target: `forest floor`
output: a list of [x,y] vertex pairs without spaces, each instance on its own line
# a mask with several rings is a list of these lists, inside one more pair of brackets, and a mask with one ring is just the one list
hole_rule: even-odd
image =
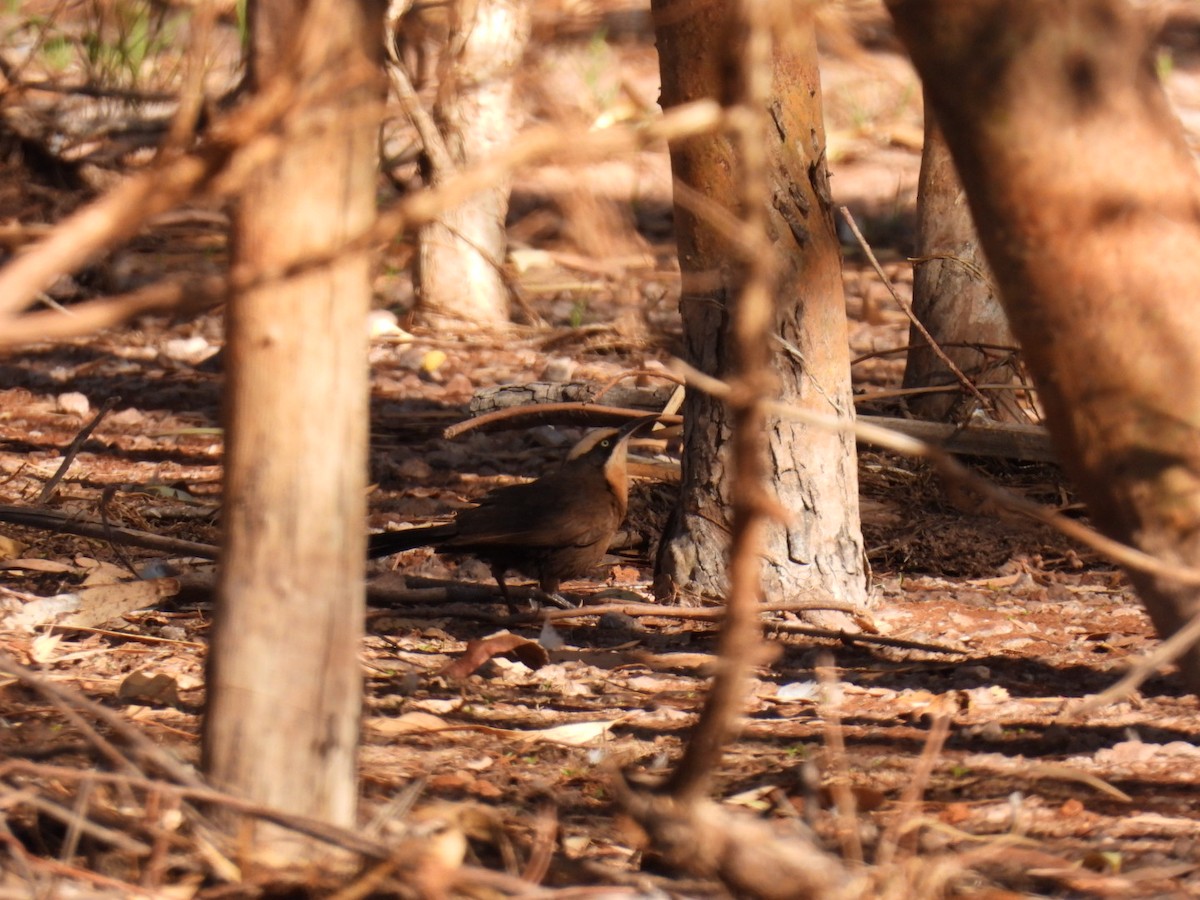
[[[1075,716],[1074,703],[1107,687],[1158,641],[1126,578],[1114,567],[1060,534],[952,491],[923,463],[864,448],[859,463],[871,588],[867,618],[898,645],[788,633],[786,616],[768,620],[774,659],[756,671],[743,728],[721,764],[715,799],[788,828],[801,820],[832,854],[855,855],[830,798],[845,778],[858,807],[851,817],[869,863],[886,835],[898,847],[889,866],[873,869],[881,896],[1200,897],[1200,709],[1168,666],[1130,698]],[[715,658],[717,626],[694,609],[649,611],[652,549],[644,537],[668,487],[636,484],[626,551],[592,579],[565,586],[609,613],[547,623],[498,604],[486,567],[414,551],[372,567],[363,661],[366,689],[360,769],[364,836],[442,842],[409,877],[405,895],[511,893],[522,874],[566,895],[725,896],[719,882],[670,871],[613,806],[612,764],[649,778],[670,771],[700,707]],[[128,730],[197,765],[213,567],[203,559],[17,526],[0,526],[0,617],[32,599],[88,589],[82,596],[130,606],[131,572],[175,573],[178,593],[90,627],[29,630],[1,617],[0,646],[51,686],[68,687],[118,715],[113,721],[0,672],[0,897],[103,896],[242,897],[283,894],[273,876],[230,864],[233,854],[171,790],[98,780],[97,770],[165,775]],[[500,484],[536,475],[558,460],[579,432],[548,427],[443,439],[480,388],[539,380],[607,384],[623,377],[647,386],[679,347],[678,270],[672,245],[669,166],[662,147],[578,171],[546,164],[517,174],[510,226],[523,321],[502,334],[454,333],[409,318],[411,246],[398,240],[379,261],[376,305],[397,312],[407,332],[372,339],[371,527],[437,518]],[[219,349],[223,324],[219,311],[190,318],[151,317],[87,338],[31,346],[0,358],[0,502],[77,514],[182,540],[217,543],[221,469]],[[908,296],[921,133],[920,88],[878,17],[859,24],[859,49],[822,56],[834,200],[853,211],[900,293]],[[527,115],[588,121],[634,114],[657,98],[657,67],[644,12],[598,8],[572,14],[546,9],[521,77]],[[52,300],[65,304],[142,285],[169,272],[222,270],[228,226],[223,211],[202,205],[158,220],[122,249],[54,287]],[[844,273],[857,392],[899,387],[908,322],[850,239]],[[82,167],[44,159],[6,130],[0,184],[7,223],[52,223],[96,193],[98,183]],[[1194,148],[1200,149],[1200,29],[1164,46],[1164,76]],[[971,459],[966,462],[1007,488],[1059,509],[1073,506],[1068,481],[1050,464]],[[41,496],[82,427],[110,406],[50,496]],[[528,640],[511,659],[476,642],[505,628]],[[347,882],[317,870],[303,873],[312,896],[333,896]],[[392,896],[386,882],[360,881],[346,896]],[[830,654],[835,683],[820,683],[816,668]],[[944,744],[929,743],[941,716],[950,716]],[[25,94],[22,102],[50,104],[62,98]]]

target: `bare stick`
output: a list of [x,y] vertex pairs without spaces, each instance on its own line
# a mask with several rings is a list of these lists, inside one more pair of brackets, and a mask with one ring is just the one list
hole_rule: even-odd
[[146,220],[185,201],[225,167],[235,150],[256,136],[269,131],[269,126],[286,112],[290,85],[279,84],[235,113],[216,131],[202,152],[176,156],[130,178],[111,191],[69,216],[44,239],[0,269],[0,316],[8,316],[25,307],[61,273],[75,271],[95,255],[133,235]]
[[39,509],[24,506],[0,505],[0,521],[44,530],[71,534],[185,556],[191,556],[207,559],[217,559],[218,548],[214,545],[169,538],[149,532],[112,526],[60,511]]
[[207,786],[194,777],[191,783],[162,782],[139,775],[128,775],[29,762],[17,759],[0,762],[0,778],[15,773],[67,781],[91,780],[97,783],[120,785],[157,792],[198,802],[222,806],[236,812],[262,819],[336,846],[370,857],[382,859],[389,856],[389,848],[380,842],[369,839],[350,829],[345,829],[317,820],[291,814],[237,797]]
[[[1003,355],[1011,356],[1019,352],[1019,347],[1008,345],[967,342],[949,342],[942,344],[943,348],[947,347],[972,349],[983,355],[988,351],[996,351]],[[883,349],[873,350],[851,359],[851,366],[856,365],[868,360],[896,355],[906,355],[912,350],[920,345],[906,344]]]
[[118,396],[113,396],[104,401],[91,420],[78,433],[68,446],[64,454],[62,462],[57,470],[45,484],[38,497],[37,503],[44,506],[53,497],[58,485],[66,474],[84,444],[102,420],[122,399]]
[[643,369],[627,370],[614,376],[610,380],[602,385],[596,392],[593,399],[598,400],[619,384],[622,380],[632,377],[650,377],[668,381],[682,387],[685,383],[679,376],[664,370]]
[[857,805],[853,793],[850,789],[850,775],[840,717],[835,700],[840,691],[832,656],[823,650],[815,669],[825,693],[820,709],[826,744],[834,774],[829,788],[837,809],[837,830],[843,857],[853,863],[861,863],[864,859],[857,818]]
[[990,408],[989,402],[973,383],[949,357],[937,343],[912,310],[910,305],[900,296],[886,275],[847,207],[841,206],[839,210],[877,274],[891,295],[895,302],[925,339],[934,353],[946,366],[967,391],[971,394],[986,408]]
[[226,295],[226,280],[222,277],[211,276],[186,281],[170,280],[156,283],[132,292],[100,298],[72,305],[67,316],[57,310],[33,312],[7,319],[0,333],[0,347],[5,347],[59,340],[85,335],[113,327],[138,316],[152,313],[179,312],[207,309],[224,302]]
[[848,645],[868,645],[913,650],[930,653],[962,655],[968,653],[964,649],[888,636],[821,629],[789,622],[769,622],[766,626],[769,632],[779,632],[823,639],[835,640]]
[[1112,686],[1074,706],[1069,707],[1064,716],[1070,718],[1082,717],[1110,704],[1118,702],[1131,694],[1161,666],[1177,659],[1193,647],[1200,639],[1200,614],[1196,614],[1185,626],[1163,641],[1152,651],[1139,658],[1130,671]]
[[[201,782],[198,776],[187,766],[148,739],[141,731],[131,725],[119,714],[93,701],[72,689],[57,685],[21,666],[6,653],[0,652],[0,671],[47,698],[66,715],[77,719],[79,710],[96,719],[121,736],[128,746],[140,756],[143,762],[150,763],[180,785],[199,786]],[[106,756],[111,754],[111,745],[91,728],[84,726],[85,733],[98,747],[107,746]],[[118,754],[113,761],[128,771],[137,771],[129,760]]]
[[881,839],[876,854],[876,865],[881,868],[890,864],[898,850],[903,828],[913,817],[920,799],[928,784],[934,767],[949,733],[951,718],[945,711],[938,714],[934,720],[917,765],[905,787],[896,810]]
[[388,33],[384,42],[389,61],[386,67],[392,86],[401,105],[421,140],[431,171],[433,183],[439,183],[452,175],[456,167],[448,148],[433,118],[424,108],[401,58],[398,47],[399,31],[398,24],[403,12],[412,6],[412,5],[390,4],[386,24]]
[[[658,604],[630,602],[626,603],[608,603],[568,610],[548,610],[540,615],[553,621],[560,621],[616,613],[639,617],[659,617],[681,620],[701,620],[718,621],[724,618],[727,610],[723,607],[709,607],[691,608],[669,607]],[[816,610],[832,610],[850,613],[859,612],[850,604],[832,600],[815,600],[756,604],[756,609],[762,612],[794,612]],[[832,635],[837,632],[825,632]]]

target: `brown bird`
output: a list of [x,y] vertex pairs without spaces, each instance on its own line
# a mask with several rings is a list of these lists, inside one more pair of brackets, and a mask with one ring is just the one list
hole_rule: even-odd
[[536,579],[543,593],[555,598],[562,580],[586,575],[602,561],[613,536],[625,517],[628,496],[627,455],[628,439],[657,420],[657,415],[634,420],[619,428],[596,429],[571,449],[562,467],[534,481],[500,488],[489,492],[476,507],[460,510],[452,522],[369,535],[368,557],[376,558],[421,546],[431,546],[440,553],[472,555],[488,563],[506,602],[512,607],[504,575],[511,569]]

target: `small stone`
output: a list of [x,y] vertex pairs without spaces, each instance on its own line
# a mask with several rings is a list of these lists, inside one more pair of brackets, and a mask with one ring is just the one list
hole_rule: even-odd
[[196,335],[188,338],[179,338],[166,341],[163,347],[164,354],[171,359],[195,365],[203,361],[216,353],[218,348],[214,347],[207,339],[200,335]]
[[432,467],[424,460],[418,457],[411,456],[396,464],[394,468],[395,475],[400,478],[422,481],[429,479],[433,473]]
[[571,380],[576,368],[575,360],[565,357],[550,357],[547,361],[540,376],[540,380],[552,382],[567,382]]
[[82,418],[90,412],[90,402],[84,394],[77,392],[67,392],[56,396],[56,412],[75,415]]

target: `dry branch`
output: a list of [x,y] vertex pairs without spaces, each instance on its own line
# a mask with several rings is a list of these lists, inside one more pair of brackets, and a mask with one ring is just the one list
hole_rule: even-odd
[[0,316],[11,317],[30,304],[64,272],[74,272],[96,256],[132,236],[153,216],[171,209],[190,198],[226,169],[236,152],[262,136],[269,134],[288,109],[293,86],[281,79],[271,84],[259,95],[213,126],[203,147],[196,152],[164,158],[145,171],[135,175],[61,222],[45,239],[30,247],[0,271]]
[[739,104],[728,111],[729,138],[741,163],[738,188],[744,249],[735,278],[736,301],[730,315],[734,389],[728,397],[733,428],[730,440],[732,514],[731,519],[726,611],[718,643],[719,664],[703,709],[668,785],[673,800],[694,812],[707,793],[728,740],[736,733],[744,705],[751,671],[764,656],[757,604],[762,590],[760,561],[766,517],[771,506],[765,494],[765,400],[775,385],[769,362],[774,315],[774,301],[780,273],[778,252],[770,232],[766,128],[774,68],[769,61],[775,38],[765,5],[747,0],[734,7],[730,20],[736,30],[726,62],[731,83],[724,87]]
[[[610,390],[610,406],[592,403],[594,386],[584,383],[531,382],[520,385],[507,385],[479,390],[471,400],[472,418],[447,429],[444,436],[450,440],[477,429],[486,429],[503,422],[508,427],[527,427],[533,424],[608,425],[619,424],[649,409],[661,409],[671,396],[671,390],[640,388]],[[961,425],[873,415],[859,415],[859,421],[872,424],[934,444],[947,453],[1055,463],[1056,456],[1045,427],[1029,424],[994,422]],[[681,417],[664,415],[660,420],[665,425],[679,424]],[[877,393],[855,397],[856,403],[878,399]]]
[[[586,403],[548,403],[503,409],[477,416],[448,427],[443,434],[448,439],[457,438],[469,432],[502,424],[507,428],[528,428],[540,424],[580,425],[589,427],[602,426],[618,426],[645,415],[646,410],[615,407]],[[680,416],[663,416],[663,425],[678,425],[682,421]]]
[[47,480],[39,494],[38,503],[43,505],[50,500],[62,479],[66,474],[85,442],[102,420],[120,401],[120,397],[108,397],[93,417],[77,434],[64,453],[62,462],[54,474]]
[[117,752],[110,742],[87,724],[83,716],[92,718],[120,737],[138,758],[141,765],[156,769],[178,785],[196,787],[202,783],[193,770],[155,744],[121,715],[65,686],[55,684],[19,664],[6,653],[0,652],[0,673],[8,676],[42,696],[76,724],[90,741],[115,764],[130,774],[139,771],[132,761]]
[[470,404],[471,415],[476,416],[503,409],[550,403],[588,403],[599,400],[602,393],[606,405],[618,407],[633,407],[643,411],[661,409],[669,400],[674,389],[612,387],[605,392],[598,392],[594,384],[587,382],[549,382],[541,381],[481,388],[473,394]]
[[878,276],[889,292],[895,302],[908,318],[913,326],[926,340],[930,348],[960,383],[985,409],[989,408],[988,400],[937,343],[924,325],[913,312],[911,305],[902,298],[890,281],[847,207],[841,206],[840,212]]
[[53,532],[70,534],[184,556],[198,557],[204,559],[217,559],[218,548],[214,545],[169,538],[149,532],[132,529],[110,526],[99,520],[84,518],[77,514],[13,505],[0,505],[0,522],[24,526]]
[[867,896],[864,875],[848,869],[839,859],[821,849],[795,818],[773,823],[728,811],[705,799],[682,802],[672,797],[633,792],[621,777],[614,778],[614,792],[619,802],[649,834],[670,865],[698,874],[719,877],[725,884],[737,887],[736,895],[771,900],[837,900]]
[[226,293],[225,279],[216,275],[187,281],[166,280],[129,293],[103,297],[75,304],[66,310],[51,310],[29,313],[9,318],[0,332],[0,348],[79,337],[119,325],[138,316],[156,313],[184,313],[211,308],[225,301]]

